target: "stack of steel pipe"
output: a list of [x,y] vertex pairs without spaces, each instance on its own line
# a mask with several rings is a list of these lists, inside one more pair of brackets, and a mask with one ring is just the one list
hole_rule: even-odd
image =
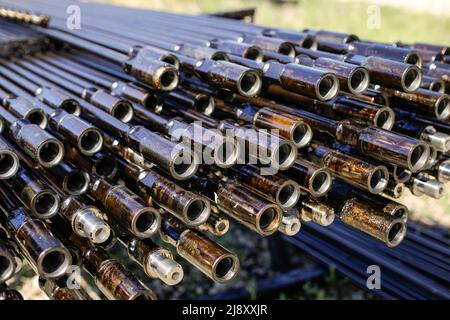
[[[232,281],[240,269],[238,256],[211,238],[233,233],[232,220],[263,237],[279,232],[291,237],[299,233],[303,222],[317,225],[320,230],[332,224],[336,216],[347,229],[356,229],[355,237],[364,244],[365,234],[384,243],[373,250],[396,255],[407,230],[408,209],[397,201],[407,188],[416,196],[443,197],[444,183],[450,179],[450,101],[444,91],[448,86],[447,52],[444,47],[422,44],[392,46],[361,41],[355,36],[326,31],[291,31],[265,27],[216,16],[192,16],[69,1],[0,1],[0,26],[22,40],[23,49],[0,59],[0,118],[1,122],[0,157],[1,259],[0,283],[12,278],[24,257],[40,277],[39,286],[52,299],[83,299],[89,296],[81,289],[73,290],[66,286],[70,265],[83,267],[107,299],[155,299],[155,294],[122,263],[112,258],[109,251],[117,240],[127,248],[129,256],[150,276],[172,286],[181,282],[184,271],[174,258],[178,255],[218,284]],[[68,27],[66,8],[72,4],[78,5],[82,18],[80,27]],[[30,39],[37,35],[48,43],[37,52]]]

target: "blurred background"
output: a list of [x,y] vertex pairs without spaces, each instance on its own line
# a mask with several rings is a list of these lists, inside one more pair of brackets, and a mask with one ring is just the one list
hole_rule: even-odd
[[[431,1],[419,0],[284,0],[105,0],[99,2],[136,7],[170,11],[188,14],[210,13],[247,8],[256,8],[255,23],[265,25],[298,30],[307,28],[316,29],[329,29],[357,34],[361,39],[391,42],[400,40],[404,42],[418,41],[450,45],[450,0],[435,0]],[[273,262],[268,252],[270,244],[268,239],[263,239],[248,232],[233,223],[231,233],[220,241],[239,255],[242,266],[241,274],[235,282],[226,286],[214,284],[197,271],[185,265],[185,278],[182,284],[175,288],[162,285],[161,282],[145,280],[151,288],[155,290],[161,299],[177,299],[201,297],[232,288],[246,287],[251,294],[251,298],[256,298],[255,281],[260,278],[269,278],[277,274],[272,270]],[[325,277],[303,283],[268,298],[283,299],[370,299],[375,297],[366,291],[355,286],[347,279],[335,273],[331,266]],[[411,219],[420,220],[427,224],[450,227],[450,196],[446,194],[440,201],[429,198],[418,198],[407,194],[399,201],[409,206]],[[16,286],[22,293],[26,299],[48,299],[39,289],[36,276],[28,267],[17,281]],[[123,248],[117,248],[115,256],[123,262],[129,262],[128,266],[143,279],[147,279],[136,264],[130,263]],[[293,251],[294,261],[299,267],[313,264],[308,257]],[[94,291],[90,294],[95,297],[98,293]]]

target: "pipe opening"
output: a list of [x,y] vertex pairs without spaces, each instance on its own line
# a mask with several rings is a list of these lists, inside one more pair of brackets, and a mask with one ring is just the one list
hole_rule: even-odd
[[295,57],[295,49],[292,44],[288,43],[283,43],[279,46],[278,51],[278,53],[281,54],[286,55],[293,58]]
[[359,68],[351,75],[350,79],[350,87],[353,93],[360,93],[366,90],[369,84],[369,75],[367,71],[363,69]]
[[283,209],[288,208],[292,208],[298,202],[300,195],[299,189],[293,184],[286,184],[281,187],[279,192],[277,201],[278,203]]
[[145,234],[154,227],[155,219],[153,212],[149,211],[144,211],[137,217],[135,225],[137,231],[142,234]]
[[388,130],[390,130],[392,127],[394,123],[394,117],[395,117],[392,111],[390,110],[381,110],[377,115],[375,121],[375,126]]
[[436,115],[438,119],[442,120],[446,120],[450,115],[450,104],[449,100],[445,97],[441,98],[443,99],[439,99],[438,103],[437,101]]
[[445,89],[443,85],[440,81],[435,81],[433,82],[432,82],[429,89],[432,91],[443,93],[444,93]]
[[95,173],[101,177],[105,178],[105,177],[109,178],[114,176],[118,169],[115,161],[110,161],[112,160],[106,157],[105,157],[100,159],[99,159],[95,165]]
[[0,154],[0,179],[4,179],[9,178],[14,175],[18,171],[19,167],[19,163],[18,159],[13,152],[5,152]]
[[208,218],[210,213],[210,209],[207,202],[205,200],[201,199],[196,199],[191,202],[188,205],[186,212],[186,219],[192,224],[194,224],[198,225],[204,223]]
[[45,167],[50,167],[55,166],[62,160],[63,156],[63,149],[62,145],[58,142],[54,141],[45,141],[41,147],[38,151],[38,159],[41,164]]
[[278,167],[282,170],[284,170],[288,168],[294,163],[296,156],[296,150],[291,144],[285,143],[286,144],[281,144],[275,153],[275,158],[274,160],[278,163]]
[[218,51],[220,52],[214,52],[211,56],[211,60],[220,61],[229,61],[229,58],[226,53],[222,52]]
[[326,193],[329,189],[331,184],[331,178],[329,174],[327,172],[323,171],[318,171],[312,178],[311,184],[312,192],[316,194],[317,195],[322,195]]
[[56,249],[47,253],[46,253],[41,262],[41,268],[42,272],[46,277],[51,278],[57,277],[64,273],[70,263],[70,259],[68,259],[68,254],[61,250]]
[[405,63],[415,65],[419,67],[421,67],[422,64],[422,60],[418,54],[414,53],[410,53],[406,58],[406,59]]
[[216,281],[223,282],[231,280],[237,273],[239,264],[238,260],[234,257],[230,255],[225,255],[221,257],[220,257],[218,262],[215,265],[213,272],[213,277]]
[[59,206],[59,199],[55,194],[51,193],[48,191],[38,194],[35,198],[33,208],[35,213],[40,217],[43,218],[48,218],[53,216],[57,213]]
[[165,55],[167,56],[163,56],[161,60],[163,62],[165,62],[174,66],[179,70],[180,64],[179,60],[175,57],[171,55]]
[[393,224],[389,230],[388,235],[388,245],[392,247],[397,245],[402,241],[405,234],[405,227],[403,223],[401,222],[397,222]]
[[413,148],[413,149],[410,155],[410,162],[411,170],[414,172],[418,171],[423,168],[426,164],[428,159],[429,153],[427,148],[423,145],[418,145]]
[[10,276],[13,270],[13,264],[9,258],[4,256],[0,256],[0,280],[4,281],[5,280]]
[[41,109],[37,109],[28,113],[26,119],[31,123],[37,125],[41,128],[43,129],[45,128],[47,124],[47,120],[46,116]]
[[195,153],[188,149],[182,149],[176,154],[172,165],[170,169],[172,175],[175,179],[182,180],[188,179],[194,175],[198,168],[198,159]]
[[247,96],[253,96],[259,93],[262,85],[262,82],[260,76],[255,71],[249,70],[245,72],[244,72],[238,82],[238,89],[241,94]]
[[135,218],[132,222],[131,228],[136,235],[141,238],[148,238],[152,236],[156,233],[159,228],[161,220],[160,216],[158,211],[150,207],[146,207],[141,210],[137,213]]
[[259,62],[262,62],[263,60],[263,55],[262,51],[259,48],[251,47],[247,49],[244,54],[244,58],[252,60]]
[[307,37],[302,41],[301,46],[302,47],[308,49],[312,49],[316,47],[317,45],[316,41],[311,37]]
[[78,195],[84,193],[87,189],[90,181],[89,180],[89,176],[84,172],[77,170],[75,170],[67,175],[65,181],[65,188],[67,193],[74,195]]
[[162,101],[160,96],[156,94],[148,94],[145,98],[144,103],[145,107],[156,112],[156,110],[160,109],[162,105]]
[[374,172],[371,175],[369,179],[369,189],[371,193],[373,193],[377,194],[381,192],[386,188],[388,181],[388,171],[382,168],[376,168]]
[[397,207],[399,208],[396,208],[393,214],[394,217],[400,219],[404,220],[407,214],[407,210],[406,209],[402,207]]
[[311,127],[309,125],[302,123],[298,123],[300,124],[296,125],[292,133],[292,137],[291,138],[295,145],[299,148],[306,146],[311,140],[313,135]]
[[239,154],[237,145],[233,142],[235,141],[226,140],[222,142],[218,147],[215,152],[216,158],[216,164],[220,167],[229,167],[236,163]]
[[415,68],[410,67],[403,75],[403,79],[402,77],[404,90],[407,92],[412,92],[416,91],[419,87],[421,82],[421,75],[419,70]]
[[83,151],[83,152],[88,154],[90,155],[100,151],[103,145],[103,139],[101,134],[98,130],[89,129],[82,133],[80,137],[80,147]]
[[159,81],[160,83],[161,90],[166,91],[170,91],[176,88],[178,84],[179,80],[179,78],[178,74],[175,70],[169,69],[165,69],[161,74]]
[[120,101],[113,107],[112,114],[113,116],[121,121],[126,123],[132,120],[134,113],[132,106],[128,102],[124,101]]
[[268,233],[272,231],[273,231],[274,227],[277,227],[277,223],[279,216],[278,212],[274,209],[274,208],[270,207],[264,210],[261,214],[258,221],[259,229],[263,231]]
[[211,115],[213,112],[215,108],[215,102],[213,98],[211,96],[207,95],[200,95],[197,100],[196,103],[196,109],[200,112],[206,115]]
[[321,100],[329,100],[333,98],[337,95],[339,88],[338,81],[336,77],[331,76],[327,75],[320,79],[318,85],[318,95]]
[[81,108],[79,104],[76,100],[70,99],[63,101],[63,102],[60,107],[67,112],[71,114],[78,115],[81,113]]

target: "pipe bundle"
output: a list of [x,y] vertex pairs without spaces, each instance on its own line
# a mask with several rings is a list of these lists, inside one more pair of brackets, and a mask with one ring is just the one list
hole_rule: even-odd
[[[392,45],[362,41],[355,36],[328,31],[307,30],[300,32],[265,27],[214,16],[192,16],[67,1],[0,1],[0,42],[5,32],[8,42],[21,47],[0,57],[0,156],[1,259],[0,283],[12,277],[24,257],[41,278],[39,284],[50,299],[87,299],[86,292],[67,288],[67,269],[74,264],[84,268],[107,299],[156,299],[155,294],[123,264],[107,252],[117,240],[127,248],[129,257],[142,267],[147,275],[174,286],[182,281],[183,270],[174,253],[217,283],[231,282],[239,272],[238,256],[212,239],[229,233],[231,219],[264,237],[279,231],[288,236],[296,235],[304,221],[326,228],[335,219],[384,243],[382,251],[394,252],[405,236],[409,209],[396,201],[407,188],[416,196],[443,197],[444,183],[450,179],[450,118],[448,48],[430,44]],[[69,28],[66,23],[66,7],[71,4],[79,6],[82,17],[81,28]],[[37,37],[45,46],[35,46]]]

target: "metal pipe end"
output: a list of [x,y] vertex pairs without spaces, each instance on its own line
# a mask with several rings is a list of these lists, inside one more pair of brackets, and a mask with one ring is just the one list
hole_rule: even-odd
[[237,161],[240,154],[240,144],[236,142],[235,138],[224,136],[221,139],[221,143],[217,144],[214,151],[214,162],[218,167],[223,168],[228,168],[234,165]]
[[111,111],[111,115],[123,122],[126,123],[130,122],[133,118],[134,114],[134,110],[131,104],[127,101],[123,100],[119,100],[112,108]]
[[180,148],[174,148],[174,151],[172,153],[172,160],[169,165],[169,171],[171,176],[177,180],[181,180],[182,181],[190,179],[197,171],[199,166],[199,157],[196,152],[189,149],[183,146],[178,147]]
[[212,227],[213,227],[214,231],[214,235],[220,237],[224,236],[229,230],[230,226],[230,223],[228,219],[219,219],[215,221]]
[[301,222],[297,215],[283,215],[281,222],[277,230],[288,236],[293,236],[300,232],[301,226]]
[[3,179],[8,179],[12,177],[17,173],[20,166],[20,162],[18,157],[13,151],[5,149],[5,150],[0,151],[0,180]]
[[83,132],[79,137],[78,144],[78,148],[83,155],[91,156],[101,150],[103,146],[103,137],[100,131],[96,128],[89,128]]
[[407,223],[408,219],[409,212],[407,207],[401,204],[394,202],[389,202],[383,209],[384,212],[394,217],[394,218],[402,220],[405,224]]
[[166,65],[166,66],[159,68],[155,75],[155,81],[158,85],[158,89],[162,91],[171,91],[175,89],[178,85],[179,81],[179,74],[176,68],[170,65]]
[[240,268],[239,260],[236,255],[229,253],[224,254],[214,261],[212,268],[212,278],[215,282],[219,283],[223,283],[231,281],[237,274]]
[[180,69],[180,62],[178,58],[172,54],[164,54],[161,58],[160,60],[163,62],[165,62],[173,66],[178,70]]
[[274,204],[268,204],[263,208],[259,211],[256,220],[256,228],[259,233],[264,236],[270,235],[277,231],[281,220],[282,215],[279,207]]
[[137,237],[142,238],[149,238],[153,236],[158,233],[160,227],[161,221],[161,217],[159,213],[156,209],[149,207],[145,207],[137,211],[131,224],[131,228],[133,232]]
[[304,48],[312,50],[317,50],[318,44],[314,37],[309,35],[308,35],[304,37],[303,41],[301,41],[300,45],[303,49]]
[[278,191],[276,195],[276,201],[277,205],[279,205],[282,210],[286,210],[290,209],[296,205],[299,199],[301,194],[300,189],[297,183],[291,180],[288,180],[280,186]]
[[442,96],[438,98],[435,104],[435,113],[436,119],[441,120],[447,120],[450,116],[450,103],[449,96],[445,94],[442,95]]
[[51,218],[57,214],[59,210],[60,206],[60,199],[56,193],[46,190],[39,193],[32,199],[30,207],[31,207],[31,210],[36,217],[40,219],[47,219]]
[[37,160],[43,167],[48,168],[53,167],[59,164],[63,160],[64,154],[64,147],[62,143],[58,140],[54,138],[52,138],[45,141],[38,147],[37,152]]
[[313,132],[311,128],[308,124],[302,122],[298,122],[292,128],[290,135],[290,140],[295,144],[297,148],[302,148],[308,145],[310,142],[313,136]]
[[289,140],[281,140],[279,144],[276,147],[272,154],[271,163],[276,165],[279,170],[286,170],[292,167],[297,157],[297,149],[293,142]]
[[387,130],[391,130],[395,122],[395,114],[393,110],[389,107],[381,107],[375,116],[374,121],[374,126]]
[[67,194],[72,195],[79,195],[83,194],[88,190],[90,182],[90,178],[89,174],[81,170],[76,169],[71,172],[65,176],[63,183],[63,189]]
[[405,187],[404,183],[394,183],[394,185],[392,187],[388,181],[388,183],[387,187],[383,190],[383,194],[393,198],[396,199],[398,199],[403,195]]
[[277,53],[284,55],[286,55],[292,58],[294,58],[296,54],[295,48],[293,44],[289,42],[282,42],[278,48],[278,49]]
[[419,88],[422,81],[422,73],[419,67],[412,65],[407,68],[403,73],[401,77],[401,84],[404,91],[409,93],[414,92]]
[[430,149],[428,145],[424,142],[420,141],[418,141],[416,145],[410,150],[407,161],[408,169],[412,171],[412,172],[416,172],[419,171],[424,168],[427,164],[430,153]]
[[347,85],[351,93],[357,95],[363,93],[368,87],[370,83],[370,77],[369,73],[367,69],[362,67],[355,67],[349,76]]
[[89,207],[84,209],[77,212],[73,217],[72,226],[75,232],[80,236],[89,239],[92,243],[96,244],[100,244],[106,242],[110,237],[111,233],[111,229],[107,223],[101,218],[98,210],[94,207]]
[[448,160],[440,163],[438,167],[438,173],[437,177],[439,181],[446,182],[450,181],[450,160]]
[[63,101],[60,107],[67,112],[74,115],[79,116],[81,113],[81,107],[78,101],[74,99],[67,99]]
[[447,153],[450,149],[450,135],[441,132],[437,132],[433,127],[430,127],[428,131],[427,128],[424,132],[423,137],[430,145],[438,151],[443,153]]
[[64,247],[54,247],[44,251],[39,255],[37,262],[37,270],[38,274],[44,277],[49,279],[58,278],[65,274],[68,268],[72,262],[72,257],[69,251]]
[[435,180],[426,176],[419,175],[418,177],[414,178],[411,188],[412,193],[418,196],[422,195],[422,194],[426,195],[435,199],[440,199],[443,195],[445,190],[444,185],[441,181]]
[[306,204],[308,205],[303,205],[301,209],[301,219],[307,222],[312,221],[320,225],[325,227],[330,225],[334,222],[335,216],[335,212],[333,208],[329,206],[319,202],[310,202]]
[[105,178],[111,179],[112,178],[117,174],[118,170],[118,166],[116,161],[112,161],[110,157],[106,156],[103,157],[97,160],[93,168],[94,173],[100,177]]
[[31,123],[39,126],[40,128],[44,129],[48,126],[48,121],[47,116],[43,110],[39,108],[33,108],[26,114],[25,119],[26,119]]
[[399,219],[395,219],[390,225],[388,228],[387,235],[385,242],[388,247],[394,247],[400,244],[403,240],[406,234],[407,228],[405,222]]
[[404,62],[405,63],[409,64],[414,65],[420,68],[422,67],[423,60],[421,56],[417,53],[415,52],[411,52],[406,55]]
[[209,116],[214,112],[215,108],[215,101],[213,97],[209,95],[203,94],[201,94],[196,101],[196,105],[195,106],[197,110],[205,115]]
[[171,253],[164,249],[160,249],[151,253],[148,257],[147,262],[145,266],[146,273],[151,277],[160,279],[166,284],[171,286],[179,284],[182,280],[184,276],[184,272],[182,266],[173,259]]
[[211,211],[211,206],[209,200],[201,196],[199,196],[190,200],[184,208],[183,213],[183,219],[187,226],[194,227],[202,224],[206,222],[210,215]]
[[308,189],[311,195],[315,197],[320,197],[324,195],[330,190],[332,183],[332,177],[328,169],[324,168],[319,168],[313,172],[309,180],[309,184]]
[[379,194],[383,192],[387,185],[389,180],[389,172],[385,166],[378,166],[369,174],[368,183],[367,187],[368,187],[369,192],[373,193],[374,194]]
[[445,93],[445,81],[441,79],[436,79],[430,83],[429,90],[441,93]]
[[240,94],[244,96],[251,97],[257,95],[261,91],[262,85],[262,80],[260,75],[257,71],[253,70],[245,70],[241,75],[237,82],[237,88]]
[[330,100],[334,98],[338,95],[340,89],[338,77],[335,74],[331,73],[325,73],[318,81],[316,87],[316,96],[319,100],[326,101]]
[[153,111],[154,112],[159,113],[162,109],[163,108],[162,104],[162,99],[161,95],[154,93],[148,93],[145,97],[143,102],[142,103],[146,108]]
[[6,250],[2,250],[0,253],[0,284],[5,282],[13,276],[16,270],[16,263],[14,257]]
[[264,55],[262,49],[256,46],[251,46],[245,49],[242,57],[258,62],[263,62]]

